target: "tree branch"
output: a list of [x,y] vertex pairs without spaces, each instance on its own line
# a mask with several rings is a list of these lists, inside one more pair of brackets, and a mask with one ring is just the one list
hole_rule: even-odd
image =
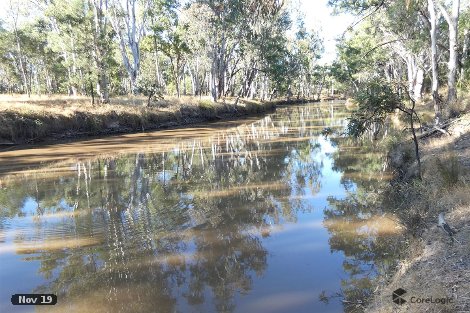
[[363,17],[359,20],[355,22],[347,28],[345,32],[344,31],[342,37],[344,37],[345,33],[350,30],[351,30],[360,23],[367,18],[371,16],[377,12],[385,3],[385,0],[382,0],[380,4],[378,4],[376,8],[371,12]]
[[380,44],[374,47],[365,53],[363,56],[364,57],[368,56],[370,53],[379,48],[385,45],[396,42],[409,40],[412,38],[407,38],[403,39],[399,39],[393,40],[383,43]]

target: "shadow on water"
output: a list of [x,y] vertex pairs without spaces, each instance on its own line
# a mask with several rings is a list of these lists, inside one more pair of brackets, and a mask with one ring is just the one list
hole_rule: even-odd
[[383,200],[382,193],[389,188],[389,181],[392,177],[391,173],[386,171],[386,156],[378,153],[374,142],[357,142],[351,139],[343,138],[335,138],[335,142],[340,148],[335,152],[333,168],[343,173],[341,182],[347,192],[343,198],[333,197],[328,198],[329,205],[324,211],[324,224],[331,235],[329,242],[332,251],[341,251],[344,255],[343,268],[346,275],[341,282],[341,291],[332,293],[322,292],[320,299],[327,303],[332,298],[341,297],[345,312],[362,312],[380,286],[386,284],[390,274],[397,265],[397,260],[404,249],[403,235],[404,229],[386,205]]
[[1,286],[0,311],[16,311],[8,302],[12,293],[56,293],[60,299],[58,305],[37,310],[51,312],[195,312],[324,312],[351,311],[362,308],[360,301],[373,292],[374,283],[394,262],[398,247],[394,242],[400,229],[393,219],[374,204],[373,200],[387,180],[387,174],[381,167],[381,155],[359,154],[356,147],[349,147],[342,138],[325,139],[320,133],[325,126],[341,131],[346,124],[343,104],[280,107],[276,113],[259,120],[234,126],[171,131],[118,137],[119,143],[107,138],[58,146],[57,163],[39,166],[43,153],[50,154],[57,148],[52,146],[19,152],[21,166],[14,165],[9,154],[0,154],[1,161],[8,160],[13,166],[3,165],[0,183],[0,259],[5,266],[0,270],[0,280],[8,282]]

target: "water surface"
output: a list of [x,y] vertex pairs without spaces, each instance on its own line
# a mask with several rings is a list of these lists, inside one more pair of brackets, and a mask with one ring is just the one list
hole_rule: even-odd
[[11,306],[10,295],[17,293],[56,293],[59,303],[53,307],[36,307],[41,312],[354,312],[362,310],[361,301],[372,294],[375,280],[394,265],[394,239],[400,229],[393,219],[371,203],[388,176],[383,170],[383,158],[360,148],[337,136],[320,135],[325,128],[337,134],[343,132],[347,114],[342,103],[279,107],[276,112],[260,119],[203,125],[196,127],[142,134],[124,135],[50,146],[39,146],[34,149],[0,152],[0,312],[33,312],[36,308]]

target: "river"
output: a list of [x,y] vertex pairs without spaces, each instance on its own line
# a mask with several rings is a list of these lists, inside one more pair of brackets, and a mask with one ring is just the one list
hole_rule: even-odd
[[[384,158],[339,136],[346,126],[348,114],[343,103],[313,103],[306,105],[279,107],[276,112],[262,117],[147,133],[116,136],[0,152],[0,312],[237,312],[361,312],[365,300],[373,295],[375,286],[396,263],[398,246],[396,241],[401,229],[374,201],[390,177],[383,167]],[[53,293],[59,297],[56,306],[12,306],[10,296],[22,293]],[[333,134],[323,136],[325,128]]]

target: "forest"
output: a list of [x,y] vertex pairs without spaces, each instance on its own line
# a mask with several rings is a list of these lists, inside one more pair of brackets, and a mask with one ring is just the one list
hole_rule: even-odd
[[214,102],[226,97],[238,97],[265,100],[282,97],[317,98],[330,86],[350,97],[371,89],[371,83],[389,86],[419,102],[425,93],[431,95],[436,116],[457,103],[458,91],[466,92],[470,87],[470,10],[467,1],[417,0],[330,0],[329,4],[337,14],[351,14],[357,19],[337,40],[337,59],[331,64],[325,65],[319,62],[323,51],[323,33],[329,29],[306,29],[305,15],[298,12],[299,1],[271,0],[199,0],[189,1],[169,0],[55,0],[8,0],[0,26],[0,93],[84,95],[96,97],[100,103],[108,103],[113,96],[126,95],[144,95],[150,98],[172,95],[210,96]]
[[370,97],[370,89],[388,87],[393,95],[403,96],[414,101],[425,102],[424,95],[430,95],[436,117],[455,114],[465,109],[461,102],[457,105],[458,96],[467,94],[470,84],[470,5],[467,1],[413,0],[394,1],[378,0],[354,1],[330,0],[329,3],[339,12],[349,12],[358,16],[357,22],[351,26],[349,35],[338,43],[338,60],[331,66],[331,71],[336,79],[343,84],[343,88],[353,94],[366,93],[366,97]]
[[306,30],[302,17],[293,22],[290,15],[291,5],[283,0],[187,1],[183,4],[177,0],[86,0],[26,1],[8,0],[8,5],[0,29],[0,40],[1,74],[0,91],[4,93],[43,94],[96,95],[101,103],[108,103],[111,96],[140,94],[150,97],[190,95],[194,96],[209,95],[215,101],[223,97],[233,96],[249,98],[270,99],[289,93],[308,98],[323,82],[325,69],[317,64],[322,50],[322,41],[317,30]]

